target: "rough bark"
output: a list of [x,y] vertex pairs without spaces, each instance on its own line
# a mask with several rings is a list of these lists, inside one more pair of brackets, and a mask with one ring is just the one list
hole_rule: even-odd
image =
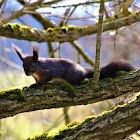
[[[5,25],[0,25],[0,36],[4,36],[10,38],[18,39],[23,40],[33,41],[42,42],[71,42],[80,38],[81,37],[97,33],[97,24],[93,25],[90,25],[82,27],[78,27],[70,26],[67,28],[63,27],[49,28],[46,30],[42,30],[32,29],[28,27],[24,26],[20,26],[19,24],[11,24],[9,23]],[[127,26],[137,22],[140,21],[140,12],[137,12],[136,14],[128,16],[129,17],[118,19],[113,21],[107,22],[103,24],[103,31],[114,30],[124,26]]]
[[101,46],[101,42],[103,41],[101,41],[103,29],[103,19],[105,8],[105,2],[104,0],[100,0],[100,7],[99,14],[98,27],[97,31],[96,44],[96,49],[95,64],[94,68],[93,83],[93,88],[94,90],[98,89],[99,85],[100,70],[100,60]]
[[111,78],[100,81],[99,86],[99,90],[97,91],[92,90],[93,82],[94,81],[90,80],[84,81],[82,84],[73,86],[65,82],[52,82],[48,83],[45,85],[39,86],[25,87],[21,89],[14,89],[3,91],[0,92],[0,119],[7,117],[13,116],[19,113],[45,109],[56,108],[87,104],[94,103],[96,102],[114,98],[119,96],[125,94],[135,93],[140,91],[140,70],[138,71],[126,74],[123,76],[119,76],[118,78],[112,79]]
[[130,135],[139,130],[140,128],[140,94],[139,94],[131,101],[129,101],[129,102],[122,105],[118,105],[110,110],[108,111],[106,111],[101,114],[97,116],[91,116],[87,118],[82,122],[77,122],[69,124],[68,126],[63,129],[59,130],[59,132],[55,134],[51,135],[49,135],[46,133],[43,134],[39,136],[35,136],[34,138],[28,138],[28,140],[39,139],[45,139],[49,140],[51,139],[56,140],[54,139],[61,140],[59,139],[70,140],[75,140],[73,139],[80,140],[82,139],[87,140],[92,140],[90,139],[97,140],[118,140],[123,139],[129,135]]

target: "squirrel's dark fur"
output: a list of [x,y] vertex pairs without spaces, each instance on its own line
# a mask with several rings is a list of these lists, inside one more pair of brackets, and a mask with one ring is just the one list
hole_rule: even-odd
[[[38,84],[45,84],[45,83],[54,79],[63,79],[70,83],[71,84],[77,84],[84,80],[86,78],[92,78],[93,76],[94,70],[92,69],[83,68],[83,67],[76,63],[68,59],[58,58],[45,58],[47,59],[41,58],[39,56],[39,48],[35,45],[34,44],[32,48],[33,50],[33,55],[24,56],[22,53],[22,52],[16,45],[12,44],[12,46],[15,51],[23,62],[23,67],[26,75],[29,76],[33,76]],[[103,67],[101,67],[100,74],[100,79],[111,77],[114,77],[117,71],[131,71],[136,69],[129,63],[123,60],[116,60],[118,61],[114,61]]]

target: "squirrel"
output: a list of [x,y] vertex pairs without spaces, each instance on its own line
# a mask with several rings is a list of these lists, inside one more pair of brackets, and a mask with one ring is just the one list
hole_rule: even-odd
[[[33,53],[33,55],[29,55],[25,56],[22,52],[21,49],[16,46],[17,45],[12,44],[12,46],[14,50],[17,54],[23,63],[23,65],[24,71],[27,76],[33,76],[36,81],[37,84],[44,84],[50,81],[57,79],[63,79],[67,81],[68,83],[73,84],[78,84],[86,78],[93,78],[94,70],[93,68],[85,68],[78,64],[68,59],[60,58],[40,58],[39,55],[39,48],[38,46],[34,44],[32,47]],[[134,66],[132,66],[129,62],[122,60],[116,60],[103,67],[100,68],[100,79],[102,79],[111,77],[111,78],[115,77],[116,72],[121,71],[125,71],[130,72],[128,71],[136,70]]]

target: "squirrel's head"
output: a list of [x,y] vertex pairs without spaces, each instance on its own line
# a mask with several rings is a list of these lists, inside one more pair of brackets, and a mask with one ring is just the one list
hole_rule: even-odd
[[34,44],[32,45],[33,55],[29,55],[25,56],[22,52],[21,49],[16,46],[17,45],[12,44],[12,46],[14,50],[17,54],[23,63],[23,67],[26,75],[29,76],[33,74],[31,73],[33,73],[40,69],[40,62],[38,56],[39,58],[39,48],[38,46]]

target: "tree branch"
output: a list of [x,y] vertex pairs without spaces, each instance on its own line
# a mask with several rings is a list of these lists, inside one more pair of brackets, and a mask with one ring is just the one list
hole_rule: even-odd
[[103,29],[103,19],[105,8],[105,2],[104,0],[100,0],[100,7],[99,14],[98,27],[97,31],[96,44],[96,49],[95,64],[94,69],[93,82],[93,86],[94,90],[98,89],[99,84],[100,70],[100,60],[101,46],[101,41]]
[[[32,29],[28,27],[24,26],[20,26],[19,24],[12,24],[8,23],[8,24],[0,26],[0,36],[4,36],[10,38],[20,39],[24,40],[42,42],[49,42],[47,41],[54,42],[71,42],[78,39],[83,36],[89,35],[97,33],[97,24],[93,25],[90,25],[82,27],[77,27],[70,25],[72,26],[64,27],[48,28],[48,30],[42,30]],[[130,16],[113,21],[107,22],[103,24],[103,31],[114,30],[115,30],[121,27],[130,25],[139,21],[140,21],[140,12]]]
[[83,47],[76,41],[74,41],[69,43],[73,46],[74,46],[75,49],[81,54],[85,61],[91,65],[92,66],[94,66],[94,62],[83,49]]
[[48,140],[51,139],[63,139],[67,140],[71,139],[71,140],[75,139],[78,140],[85,139],[104,140],[116,140],[123,139],[132,134],[140,129],[140,93],[136,95],[135,99],[129,102],[122,105],[118,105],[112,109],[108,111],[102,112],[104,113],[97,115],[99,116],[91,116],[87,118],[82,122],[75,122],[68,125],[64,128],[60,130],[56,134],[50,135],[46,134],[48,133],[43,133],[43,134],[39,136],[35,136],[34,138],[28,138],[28,140],[36,139],[40,139],[43,138]]
[[[0,93],[0,119],[6,117],[13,116],[19,113],[32,111],[37,110],[55,108],[66,107],[71,106],[88,104],[96,102],[114,98],[124,94],[135,93],[140,91],[140,70],[138,71],[129,73],[123,76],[113,79],[108,79],[100,81],[99,86],[99,90],[95,92],[92,88],[93,84],[91,80],[84,81],[83,84],[73,86],[66,82],[62,83],[56,82],[50,82],[45,85],[39,86],[34,86],[37,88],[26,87],[19,89],[14,89],[2,91]],[[118,88],[119,86],[119,90],[118,92]]]

